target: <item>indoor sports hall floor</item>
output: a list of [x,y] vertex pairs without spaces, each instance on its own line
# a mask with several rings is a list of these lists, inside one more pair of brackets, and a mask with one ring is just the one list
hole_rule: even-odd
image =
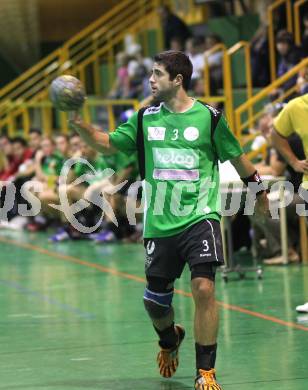
[[[190,289],[188,272],[177,285],[178,290],[175,299],[178,321],[184,324],[187,330],[187,337],[181,350],[180,367],[174,379],[166,380],[159,377],[155,361],[157,350],[156,338],[144,311],[142,302],[143,286],[143,250],[140,244],[99,246],[89,242],[71,242],[54,245],[47,242],[45,235],[7,231],[0,234],[0,389],[40,390],[47,389],[70,390],[81,389],[122,390],[170,390],[193,389],[194,361],[192,330],[193,304],[189,293]],[[289,266],[285,267],[266,267],[263,281],[258,281],[253,273],[243,280],[234,275],[227,285],[217,276],[217,296],[220,307],[221,322],[217,368],[219,380],[225,390],[308,390],[308,315],[297,315],[293,307],[308,300],[308,267]]]

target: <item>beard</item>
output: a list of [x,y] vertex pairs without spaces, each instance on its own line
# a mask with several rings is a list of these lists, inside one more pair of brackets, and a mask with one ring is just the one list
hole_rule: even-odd
[[153,101],[157,104],[158,104],[165,101],[169,100],[174,94],[174,89],[168,89],[161,91],[157,91],[156,95],[152,95],[153,97]]

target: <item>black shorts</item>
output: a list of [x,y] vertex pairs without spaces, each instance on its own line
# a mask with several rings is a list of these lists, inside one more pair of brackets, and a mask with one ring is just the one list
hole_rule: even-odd
[[196,265],[202,264],[206,264],[213,268],[215,274],[216,267],[224,264],[222,242],[220,226],[218,221],[211,219],[207,219],[199,222],[188,228],[182,232],[174,236],[159,238],[144,238],[144,244],[146,252],[145,271],[147,277],[158,277],[166,279],[175,279],[180,277],[187,262],[191,272]]

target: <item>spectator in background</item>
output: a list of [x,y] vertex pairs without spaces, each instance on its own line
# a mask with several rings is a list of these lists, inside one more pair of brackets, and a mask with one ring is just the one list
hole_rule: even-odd
[[[55,193],[56,199],[51,203],[59,204],[59,192],[64,190],[70,205],[80,200],[85,198],[85,194],[88,189],[98,181],[102,180],[101,175],[106,166],[105,160],[103,156],[82,141],[81,144],[81,157],[87,160],[90,165],[84,164],[83,162],[79,161],[75,164],[71,173],[73,175],[70,179],[71,184],[61,183],[59,190]],[[63,226],[53,235],[48,239],[53,242],[58,242],[73,239],[77,239],[86,238],[87,236],[74,228],[69,222],[72,216],[71,214],[67,221],[67,217],[72,210],[67,210],[65,216],[62,212],[59,217],[61,218]],[[88,207],[75,217],[86,227],[93,209]],[[74,184],[73,181],[85,175],[88,176],[87,180],[83,180],[78,184]],[[44,206],[51,202],[46,197],[43,201]],[[94,173],[91,166],[95,169],[95,175],[92,174]]]
[[114,84],[109,94],[110,99],[111,98],[126,98],[129,96],[130,86],[129,72],[128,71],[129,58],[127,54],[123,52],[119,52],[116,56],[117,74],[117,76]]
[[308,56],[308,13],[305,13],[303,17],[304,30],[302,36],[302,43],[301,48],[302,46],[303,55],[304,57]]
[[299,95],[303,95],[308,93],[308,68],[305,68],[300,71],[297,79],[297,83],[298,91]]
[[78,133],[72,133],[69,138],[69,142],[70,152],[73,157],[77,157],[80,156],[81,152],[81,139]]
[[7,169],[2,176],[2,180],[7,180],[11,181],[15,180],[15,179],[18,174],[19,169],[23,170],[24,166],[30,161],[32,156],[32,152],[27,146],[27,142],[21,137],[15,137],[11,141],[11,143],[8,139],[4,142],[6,143],[5,149],[8,153],[8,165]]
[[[32,151],[28,147],[26,140],[21,137],[16,137],[11,140],[11,145],[9,145],[10,141],[6,137],[1,137],[2,145],[4,142],[4,149],[8,155],[8,162],[6,165],[6,169],[2,172],[1,176],[1,180],[8,182],[13,182],[15,187],[16,191],[14,198],[14,204],[12,208],[8,213],[8,219],[10,220],[17,216],[18,205],[23,199],[20,192],[22,186],[24,182],[28,180],[28,167],[30,163],[31,165]],[[1,206],[5,198],[6,190],[6,186],[1,187]]]
[[205,45],[204,38],[200,36],[196,36],[196,37],[189,38],[186,42],[185,47],[186,54],[190,59],[192,63],[193,67],[192,80],[192,85],[198,79],[202,78],[203,76],[204,68],[205,64],[204,55]]
[[0,178],[2,173],[3,172],[7,169],[8,163],[5,153],[0,149]]
[[218,44],[223,43],[221,38],[218,34],[210,34],[206,37],[205,44],[206,49],[205,53],[205,62],[207,67],[208,65],[210,72],[210,90],[212,95],[218,94],[218,89],[222,87],[222,65],[223,53],[221,49],[213,53],[210,52],[211,49]]
[[[302,173],[296,172],[286,161],[282,155],[275,149],[275,159],[271,160],[272,175],[277,176],[285,176],[287,181],[288,181],[293,185],[294,191],[294,195],[291,203],[286,208],[287,215],[288,235],[288,258],[289,262],[299,262],[300,260],[298,253],[299,239],[298,241],[299,233],[299,223],[295,205],[304,203],[303,199],[299,196],[298,192],[302,181]],[[305,159],[305,155],[302,142],[299,136],[295,133],[286,138],[286,139],[295,156],[300,160]],[[270,229],[272,235],[280,246],[280,228],[278,220],[273,220],[268,222],[267,229]],[[276,257],[264,260],[264,263],[268,265],[279,265],[284,263],[281,254]],[[272,142],[272,146],[275,147],[275,146]],[[277,195],[277,202],[279,201]]]
[[141,46],[138,44],[134,44],[130,50],[130,59],[128,65],[128,72],[130,83],[129,98],[133,98],[142,99],[150,95],[150,87],[148,81],[148,76],[152,68],[153,63],[152,59],[143,56]]
[[[255,146],[267,145],[267,151],[265,160],[255,165],[261,175],[271,175],[276,177],[285,175],[287,180],[291,182],[294,188],[295,195],[292,202],[287,208],[287,222],[289,227],[288,242],[288,258],[290,262],[299,262],[299,256],[297,252],[299,231],[298,230],[298,219],[295,210],[296,204],[303,202],[297,194],[302,179],[302,175],[294,171],[277,151],[272,143],[271,134],[274,118],[285,105],[279,104],[272,107],[267,107],[265,112],[260,118],[258,122],[258,130],[262,133],[257,137],[252,145],[252,151],[258,148]],[[267,218],[266,223],[254,214],[250,219],[254,232],[254,240],[257,252],[259,256],[264,258],[264,263],[268,265],[276,265],[283,264],[283,260],[281,253],[280,225],[279,221],[271,218]],[[304,154],[303,147],[301,141],[297,135],[294,135],[287,140],[290,146],[299,159],[304,159]],[[278,201],[278,195],[272,192],[269,196],[273,196],[272,202]],[[265,238],[264,246],[260,246],[261,238]]]
[[[276,48],[278,52],[278,57],[277,76],[278,78],[282,76],[295,66],[301,60],[302,56],[301,50],[295,45],[294,40],[293,34],[285,30],[281,30],[277,33],[276,40]],[[286,82],[281,86],[281,90],[275,90],[270,94],[273,100],[278,97],[282,93],[288,90],[296,84],[297,76],[294,76]],[[294,97],[294,94],[293,94],[287,98],[289,99],[284,99],[287,101]]]
[[165,5],[158,8],[158,12],[161,19],[162,26],[164,38],[164,46],[168,51],[171,47],[171,42],[172,38],[176,37],[181,40],[183,48],[186,40],[191,36],[191,32],[185,22],[173,13],[168,6]]
[[55,137],[56,153],[64,160],[69,159],[71,156],[70,146],[69,142],[69,138],[67,135],[63,134],[60,134]]
[[302,59],[302,54],[299,48],[295,45],[294,40],[293,34],[285,30],[282,30],[277,33],[276,42],[276,46],[279,56],[278,66],[277,71],[277,76],[280,77],[288,71],[298,63]]
[[7,174],[9,167],[9,165],[13,158],[13,151],[11,142],[7,135],[1,135],[0,138],[0,150],[2,154],[2,166],[0,172],[0,180],[3,181],[7,179]]
[[185,50],[184,49],[184,44],[182,40],[178,37],[176,36],[172,38],[170,42],[170,50],[181,51]]
[[63,159],[56,150],[54,140],[49,137],[43,137],[41,144],[41,149],[36,153],[35,160],[35,180],[42,184],[42,191],[36,195],[40,200],[42,207],[41,213],[32,220],[27,226],[28,230],[33,232],[37,231],[46,230],[49,225],[50,216],[54,217],[58,213],[47,205],[50,203],[55,203],[58,198],[58,181],[63,163]]
[[261,134],[256,136],[251,146],[251,150],[257,150],[264,146],[266,147],[266,156],[262,161],[255,165],[261,175],[272,175],[273,171],[270,163],[270,159],[274,157],[272,152],[271,145],[271,129],[273,121],[272,115],[266,112],[261,115],[258,121],[257,129]]
[[34,157],[36,153],[40,148],[42,138],[42,134],[41,130],[37,129],[31,129],[29,133],[29,147],[32,152],[32,153]]
[[270,72],[269,59],[268,36],[268,26],[265,24],[261,24],[261,25],[256,32],[253,37],[251,41],[251,58],[252,72],[253,86],[258,87],[264,87],[270,83]]

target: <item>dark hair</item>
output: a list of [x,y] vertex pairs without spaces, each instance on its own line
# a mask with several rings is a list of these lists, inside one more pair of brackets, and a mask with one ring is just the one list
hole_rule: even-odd
[[199,46],[205,43],[204,41],[204,37],[199,35],[200,36],[194,36],[192,39],[192,45],[195,47]]
[[222,39],[221,36],[215,33],[209,33],[207,36],[207,38],[209,38],[215,41],[217,43],[215,44],[222,43]]
[[72,131],[69,135],[69,139],[71,139],[75,137],[77,137],[81,138],[78,132],[73,131],[73,133]]
[[19,144],[23,146],[23,147],[27,147],[27,143],[25,139],[21,137],[17,136],[15,137],[11,140],[12,144],[18,143]]
[[61,133],[58,133],[54,134],[54,139],[59,138],[57,137],[61,137],[63,138],[67,141],[69,141],[69,136],[67,134]]
[[188,56],[182,52],[178,51],[168,50],[170,51],[165,51],[158,54],[154,57],[154,61],[163,65],[170,76],[170,80],[173,80],[180,73],[183,77],[183,87],[186,91],[189,89],[192,72],[193,67],[191,62]]
[[29,134],[36,134],[41,136],[42,135],[42,131],[41,130],[36,128],[32,128],[31,130],[30,128]]
[[289,32],[286,30],[279,30],[276,37],[276,43],[287,43],[291,46],[295,45],[294,44],[294,39],[293,34]]

